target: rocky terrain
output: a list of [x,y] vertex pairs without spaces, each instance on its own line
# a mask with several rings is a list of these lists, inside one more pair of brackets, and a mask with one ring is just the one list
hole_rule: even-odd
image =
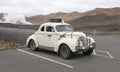
[[[66,13],[61,12],[48,14],[49,15],[39,15],[31,17],[26,17],[26,20],[34,24],[41,24],[48,21],[48,19],[53,18],[61,18],[65,20],[65,22],[72,22],[72,24],[78,24],[79,25],[84,23],[85,22],[89,22],[87,18],[86,20],[85,17],[89,17],[91,20],[91,18],[94,19],[92,18],[96,19],[94,21],[90,21],[96,23],[97,24],[98,23],[99,25],[99,22],[95,21],[98,20],[99,20],[100,16],[102,20],[101,21],[100,19],[101,23],[105,23],[105,22],[107,18],[103,18],[106,16],[110,17],[109,16],[112,18],[112,16],[115,17],[117,16],[118,18],[120,14],[120,8],[118,7],[114,8],[97,8],[93,10],[82,13],[78,12]],[[83,19],[84,17],[84,21],[81,23],[73,23],[76,22],[76,20],[79,21]],[[113,20],[115,20],[114,17]],[[91,23],[88,24],[90,25]],[[109,21],[108,19],[107,21]]]
[[90,30],[94,31],[92,30],[97,29],[97,31],[120,31],[120,8],[118,7],[114,7],[116,8],[97,8],[93,10],[88,11],[83,13],[77,12],[67,13],[57,12],[59,13],[54,13],[46,15],[39,15],[31,17],[26,17],[26,20],[34,24],[35,25],[39,25],[43,23],[48,21],[51,18],[61,18],[65,20],[65,22],[67,22],[71,24],[75,29],[80,30],[86,30],[90,31]]
[[[49,22],[47,21],[51,18],[60,18],[64,19],[64,21],[69,23],[76,28],[76,26],[78,30],[81,26],[82,28],[86,27],[89,28],[87,27],[92,28],[90,27],[95,28],[100,30],[104,30],[103,29],[110,31],[108,30],[114,31],[115,30],[119,30],[120,22],[120,7],[116,7],[114,8],[97,8],[93,10],[88,11],[83,13],[78,12],[66,13],[61,12],[48,14],[49,15],[39,15],[30,17],[26,17],[26,21],[30,22],[34,25],[39,25],[45,22]],[[2,19],[4,14],[4,13],[1,13],[0,16],[0,20],[4,20]],[[108,28],[109,26],[109,29]],[[112,27],[114,28],[111,28]]]
[[[13,25],[9,23],[3,24],[1,22],[0,26],[9,27],[25,28],[26,30],[26,28],[31,29],[38,29],[40,24],[44,23],[45,22],[49,22],[47,21],[51,18],[61,18],[65,20],[65,22],[67,22],[73,26],[75,30],[83,31],[86,32],[93,33],[93,32],[95,29],[97,33],[101,33],[105,34],[107,33],[116,34],[120,34],[120,8],[118,7],[114,7],[116,8],[97,8],[93,10],[88,11],[83,13],[78,12],[66,13],[61,12],[48,14],[49,15],[39,15],[31,17],[26,17],[26,19],[27,21],[32,23],[32,25],[25,25],[15,24]],[[0,14],[0,20],[2,20],[3,14],[4,13]]]

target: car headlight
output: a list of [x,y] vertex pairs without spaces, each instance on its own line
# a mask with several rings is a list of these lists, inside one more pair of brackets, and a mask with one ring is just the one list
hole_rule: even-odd
[[84,37],[80,37],[78,38],[82,41],[84,41]]
[[96,48],[96,43],[93,43],[88,47],[92,48]]

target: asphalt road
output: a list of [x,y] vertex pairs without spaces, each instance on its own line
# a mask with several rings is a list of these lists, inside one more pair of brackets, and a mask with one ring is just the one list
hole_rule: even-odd
[[[68,60],[63,59],[60,57],[55,54],[57,53],[41,50],[40,50],[36,52],[31,51],[31,50],[26,48],[20,49],[13,49],[0,51],[0,72],[120,72],[120,37],[104,36],[100,36],[94,35],[96,36],[91,36],[96,40],[97,46],[97,48],[92,55],[88,56],[85,56],[81,54],[78,54],[74,55],[72,59]],[[22,33],[23,36],[27,36],[26,37],[30,34],[34,32],[33,30],[22,29],[18,29],[14,28],[13,29],[9,28],[0,28],[0,31],[6,29],[4,30],[12,32],[14,31],[19,34],[20,33]]]

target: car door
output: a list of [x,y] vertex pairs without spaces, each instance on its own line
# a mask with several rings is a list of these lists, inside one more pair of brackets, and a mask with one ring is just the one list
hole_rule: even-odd
[[45,41],[46,44],[44,45],[50,50],[54,50],[55,44],[57,40],[57,32],[56,34],[55,30],[53,26],[46,26]]
[[46,40],[45,42],[45,26],[41,26],[41,27],[37,33],[37,39],[39,46],[40,47],[45,46],[46,42],[45,44]]

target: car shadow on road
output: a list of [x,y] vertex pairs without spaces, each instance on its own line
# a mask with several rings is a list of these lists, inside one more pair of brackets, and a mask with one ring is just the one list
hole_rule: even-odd
[[72,55],[72,60],[79,59],[84,59],[89,58],[93,58],[93,55],[85,55],[81,53],[76,53]]
[[[92,58],[95,56],[91,55],[84,55],[81,53],[75,53],[75,55],[74,53],[70,59],[71,60],[81,59]],[[38,48],[37,53],[41,53],[47,55],[54,57],[61,58],[60,55],[59,55],[55,52],[42,49],[39,49]]]
[[56,56],[58,56],[56,52],[51,51],[42,49],[38,49],[37,52],[40,53],[47,55],[54,56],[58,57]]

